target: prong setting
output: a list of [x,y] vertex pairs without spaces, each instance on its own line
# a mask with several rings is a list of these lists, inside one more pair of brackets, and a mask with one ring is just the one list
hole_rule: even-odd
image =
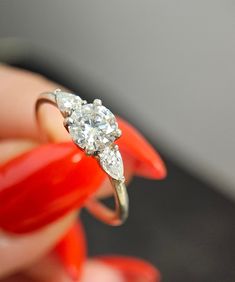
[[119,149],[119,147],[116,143],[114,146],[115,151],[118,151]]
[[74,122],[72,118],[70,117],[66,117],[63,122],[64,124],[64,126],[67,130],[69,126],[73,125]]
[[62,89],[58,88],[54,90],[55,95],[56,94],[62,91],[60,90]]
[[123,164],[118,145],[113,142],[121,136],[122,131],[118,128],[118,124],[114,115],[109,109],[102,105],[102,101],[99,99],[94,99],[93,103],[89,103],[85,100],[83,100],[79,97],[70,93],[60,92],[60,90],[56,90],[56,95],[57,103],[64,117],[64,125],[71,136],[76,145],[83,149],[86,155],[95,157],[99,162],[102,168],[113,178],[122,182],[123,172]]
[[94,152],[92,150],[88,149],[85,148],[85,152],[87,156],[93,156],[94,154]]
[[115,132],[115,137],[119,138],[120,136],[121,138],[122,133],[121,129],[118,128]]
[[100,99],[96,99],[93,101],[93,105],[97,106],[101,106],[102,105],[102,101]]

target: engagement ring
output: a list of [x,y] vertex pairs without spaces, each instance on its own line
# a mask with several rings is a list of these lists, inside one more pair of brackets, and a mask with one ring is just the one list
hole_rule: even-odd
[[45,103],[50,103],[57,107],[60,111],[64,118],[64,125],[71,136],[73,142],[89,156],[95,157],[104,171],[108,174],[111,183],[114,189],[115,201],[115,211],[113,211],[96,200],[91,200],[86,206],[92,214],[104,222],[111,225],[120,225],[125,221],[128,215],[128,198],[125,183],[123,164],[122,158],[117,145],[113,142],[121,136],[121,131],[118,127],[118,124],[113,113],[103,105],[101,100],[95,99],[92,103],[88,103],[80,98],[79,96],[56,89],[54,92],[48,92],[40,94],[36,104],[36,114],[38,115],[40,106]]

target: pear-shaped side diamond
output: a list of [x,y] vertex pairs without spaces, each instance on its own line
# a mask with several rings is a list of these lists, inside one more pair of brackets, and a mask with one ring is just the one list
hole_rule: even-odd
[[61,112],[64,116],[66,116],[70,115],[73,110],[77,109],[81,106],[82,100],[80,97],[73,94],[61,91],[60,91],[56,93],[56,99],[58,107]]
[[117,180],[123,180],[124,176],[122,175],[124,174],[123,163],[121,155],[119,151],[115,147],[111,147],[107,146],[103,151],[99,153],[100,161],[100,163],[102,167],[105,171],[108,174],[113,178]]

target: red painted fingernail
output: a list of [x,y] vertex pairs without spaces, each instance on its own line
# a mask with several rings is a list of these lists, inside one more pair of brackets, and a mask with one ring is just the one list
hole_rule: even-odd
[[151,264],[140,259],[130,257],[118,256],[116,257],[102,256],[97,259],[111,266],[121,272],[122,275],[126,282],[135,282],[139,281],[144,282],[159,282],[160,280],[160,274],[158,270],[152,265]]
[[41,146],[14,159],[4,165],[0,169],[0,227],[9,231],[19,233],[32,231],[45,225],[55,220],[73,209],[82,207],[87,198],[96,191],[104,180],[105,174],[100,168],[96,160],[93,158],[88,157],[71,142],[59,144],[49,144]]
[[[74,209],[81,208],[89,196],[91,196],[98,189],[105,179],[106,175],[99,166],[95,159],[87,156],[71,142],[59,144],[50,144],[44,145],[22,155],[17,157],[4,165],[0,167],[0,227],[8,231],[18,233],[29,232],[48,224]],[[122,137],[118,142],[125,158],[130,160],[129,165],[134,165],[134,169],[137,174],[147,177],[160,179],[164,177],[166,173],[165,167],[160,157],[147,141],[131,126],[119,118],[119,123],[123,133]]]
[[54,251],[59,258],[65,270],[72,281],[79,281],[79,280],[81,273],[82,266],[86,258],[86,243],[84,231],[80,222],[77,223],[77,224],[72,227],[66,235],[62,239],[55,248]]
[[149,178],[158,179],[163,179],[166,175],[166,168],[163,161],[159,155],[156,151],[143,136],[143,135],[138,132],[134,127],[122,119],[118,117],[118,124],[122,131],[122,138],[118,139],[117,143],[120,147],[122,153],[127,155],[133,159],[135,164],[134,167],[135,174],[145,177]]

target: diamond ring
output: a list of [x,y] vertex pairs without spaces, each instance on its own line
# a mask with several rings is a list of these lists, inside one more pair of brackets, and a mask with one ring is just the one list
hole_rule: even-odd
[[45,103],[49,103],[57,107],[60,111],[64,118],[64,125],[71,137],[74,143],[80,148],[85,151],[87,155],[95,157],[98,161],[101,167],[108,175],[111,183],[114,189],[115,203],[115,209],[114,211],[105,206],[100,202],[93,200],[89,201],[86,206],[91,213],[104,222],[111,225],[120,225],[125,221],[128,215],[128,197],[125,184],[124,172],[122,158],[117,145],[113,142],[121,136],[121,131],[118,127],[116,119],[113,113],[103,105],[101,100],[95,99],[92,103],[88,103],[80,98],[79,96],[56,89],[54,92],[49,92],[41,93],[38,98],[36,104],[36,115],[38,115],[40,106]]

